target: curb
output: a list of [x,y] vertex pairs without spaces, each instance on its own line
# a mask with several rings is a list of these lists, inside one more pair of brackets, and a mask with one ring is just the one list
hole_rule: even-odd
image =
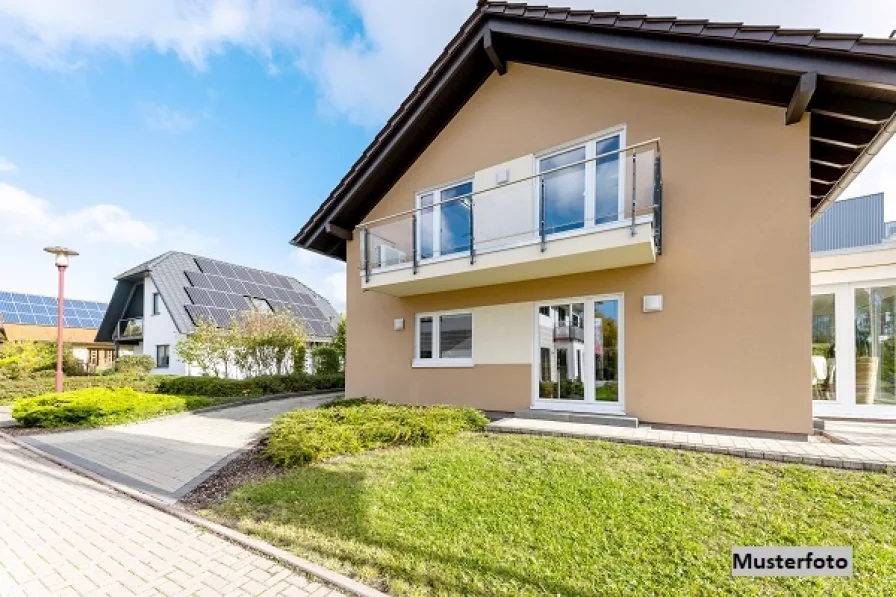
[[215,523],[182,508],[170,505],[158,499],[106,479],[100,475],[45,452],[1,431],[0,438],[9,442],[43,459],[76,473],[126,496],[140,503],[147,505],[195,526],[202,528],[218,536],[276,561],[287,568],[312,576],[331,586],[348,592],[359,597],[390,597],[389,595],[350,578],[309,561],[268,543],[248,536],[231,528]]
[[320,390],[312,390],[292,393],[274,394],[210,406],[174,414],[168,416],[176,416],[186,414],[198,414],[217,411],[239,406],[256,404],[285,399],[310,396],[331,396],[344,395],[345,391],[343,387],[338,389]]

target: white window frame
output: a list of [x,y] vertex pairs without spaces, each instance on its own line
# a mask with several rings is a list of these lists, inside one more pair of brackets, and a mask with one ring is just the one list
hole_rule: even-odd
[[[419,262],[429,263],[443,258],[450,259],[465,254],[460,252],[453,252],[446,255],[441,255],[441,207],[442,203],[439,199],[442,191],[475,181],[472,175],[451,182],[431,187],[417,192],[415,196],[415,205],[417,212],[416,250]],[[432,208],[433,221],[432,240],[433,255],[424,259],[421,254],[422,240],[422,211],[424,207],[421,202],[422,196],[433,195],[433,204],[425,208]],[[472,192],[475,192],[475,187]]]
[[[619,136],[620,150],[626,148],[626,133],[627,125],[623,123],[545,150],[534,155],[534,174],[541,174],[541,161],[575,149],[585,147],[585,159],[588,160],[585,165],[584,226],[565,231],[548,233],[549,238],[580,234],[584,231],[590,232],[595,229],[617,226],[620,222],[625,220],[626,161],[624,152],[620,151],[618,163],[619,169],[619,184],[617,204],[617,216],[616,220],[595,224],[596,177],[596,144],[615,136]],[[540,221],[541,199],[541,177],[537,177],[534,187],[535,199],[533,203],[535,209],[534,220],[537,225]]]
[[[412,362],[412,368],[459,368],[472,367],[474,362],[475,336],[475,316],[473,311],[469,309],[454,310],[420,313],[415,315],[414,344],[414,356]],[[471,322],[471,356],[467,358],[439,358],[440,352],[440,317],[451,315],[469,315]],[[420,342],[421,318],[432,318],[432,358],[420,358]]]
[[[533,348],[531,409],[552,410],[587,413],[625,415],[625,307],[624,292],[535,302],[533,310]],[[539,386],[541,367],[540,363],[539,326],[539,308],[546,306],[568,305],[576,303],[584,303],[585,309],[584,359],[582,364],[585,395],[583,400],[558,399],[544,399],[539,397]],[[595,400],[595,390],[592,382],[594,375],[594,302],[618,300],[618,328],[617,349],[619,354],[617,372],[618,393],[619,399],[614,403]]]

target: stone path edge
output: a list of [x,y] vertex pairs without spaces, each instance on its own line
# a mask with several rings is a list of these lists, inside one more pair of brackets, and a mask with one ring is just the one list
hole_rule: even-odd
[[389,595],[355,580],[297,556],[287,551],[223,525],[216,523],[156,498],[107,479],[87,469],[67,461],[0,431],[0,440],[5,440],[41,458],[87,478],[139,502],[206,530],[224,539],[261,554],[287,567],[317,578],[329,585],[348,592],[359,597],[390,597]]
[[700,445],[689,443],[654,439],[605,436],[586,436],[562,431],[494,426],[490,424],[485,427],[485,433],[505,433],[527,435],[562,437],[576,439],[605,441],[617,443],[720,454],[743,458],[852,470],[861,470],[896,474],[896,467],[881,462],[867,462],[839,457],[830,457],[807,455],[785,454],[757,449]]

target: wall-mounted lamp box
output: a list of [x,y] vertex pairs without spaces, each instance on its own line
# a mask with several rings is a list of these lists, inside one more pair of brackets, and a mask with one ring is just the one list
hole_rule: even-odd
[[659,312],[663,310],[663,294],[658,294],[656,295],[647,295],[643,296],[642,309],[644,313]]
[[501,185],[509,183],[509,173],[510,173],[508,168],[503,168],[496,171],[496,185]]
[[394,330],[397,331],[402,331],[404,328],[404,318],[398,318],[394,320]]

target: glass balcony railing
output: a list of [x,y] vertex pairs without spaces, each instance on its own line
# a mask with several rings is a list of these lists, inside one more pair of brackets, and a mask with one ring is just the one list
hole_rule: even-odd
[[132,318],[119,320],[115,336],[116,339],[128,339],[141,338],[143,334],[143,317],[138,318]]
[[628,226],[634,237],[637,225],[650,222],[657,255],[662,252],[662,177],[660,139],[651,140],[610,151],[600,152],[607,145],[597,141],[597,150],[586,153],[587,146],[546,157],[530,157],[538,173],[513,177],[508,169],[501,174],[502,166],[477,174],[472,181],[420,195],[417,208],[361,223],[361,268],[366,282],[379,272],[408,267],[415,274],[429,264],[457,258],[468,259],[472,267],[479,254],[532,244],[540,245],[541,251],[548,251],[552,240]]

